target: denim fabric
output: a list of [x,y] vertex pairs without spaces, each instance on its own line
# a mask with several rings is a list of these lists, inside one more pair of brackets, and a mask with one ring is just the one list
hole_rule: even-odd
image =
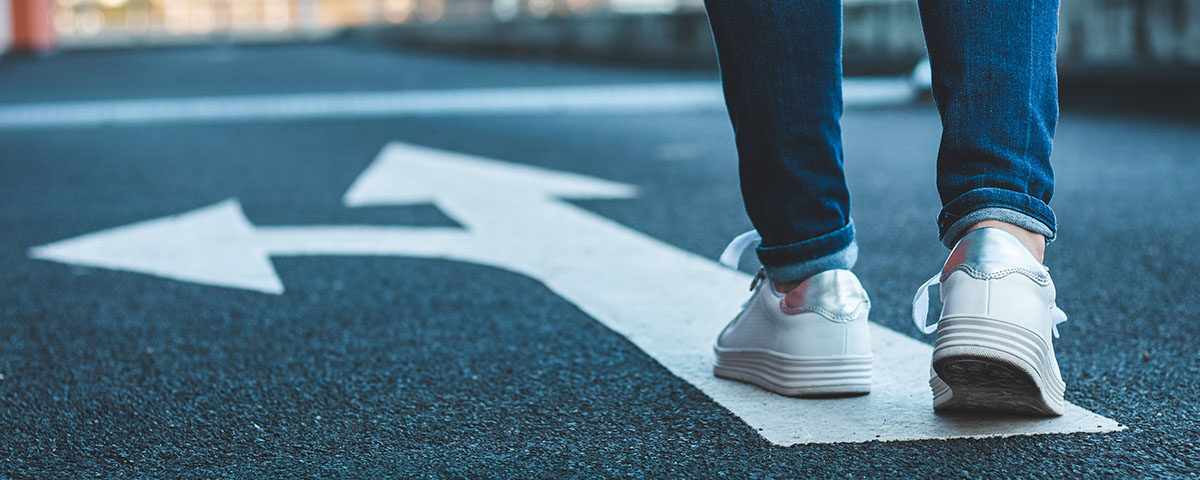
[[1053,192],[1053,174],[1049,159],[1058,113],[1057,75],[1055,62],[1058,0],[1009,1],[1005,0],[920,0],[919,4],[933,73],[933,94],[944,126],[938,158],[937,186],[944,207],[937,221],[942,242],[952,246],[963,228],[950,232],[955,223],[979,210],[996,208],[1021,214],[1041,225],[1019,225],[1054,239],[1056,232],[1055,216],[1048,205]]
[[[858,249],[854,237],[853,221],[837,231],[813,239],[778,247],[759,247],[756,252],[763,264],[765,273],[772,280],[785,283],[799,281],[821,272],[833,269],[849,269],[853,267],[858,257]],[[797,257],[805,260],[796,262]]]
[[[726,103],[736,138],[741,186],[747,213],[764,240],[756,252],[774,281],[797,281],[827,268],[852,268],[857,251],[850,216],[850,200],[844,177],[841,138],[841,3],[836,0],[706,0],[723,82]],[[1018,2],[1002,0],[920,0],[920,8],[933,70],[933,93],[944,127],[938,158],[938,188],[944,207],[938,218],[939,236],[950,245],[965,228],[960,222],[992,219],[1015,223],[1053,238],[1056,230],[1054,216],[1048,205],[1054,185],[1048,156],[1058,113],[1055,64],[1057,0]]]

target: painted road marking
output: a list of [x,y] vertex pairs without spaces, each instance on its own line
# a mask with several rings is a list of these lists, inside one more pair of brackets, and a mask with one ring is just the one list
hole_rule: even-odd
[[688,381],[775,444],[817,443],[958,438],[1081,432],[1109,432],[1125,428],[1114,421],[1068,403],[1063,417],[1046,419],[937,415],[932,411],[928,375],[932,347],[894,331],[872,324],[875,356],[875,382],[871,395],[846,399],[796,399],[779,396],[739,383],[713,377],[711,343],[748,295],[749,276],[650,237],[559,199],[568,198],[631,198],[637,193],[635,187],[589,177],[399,143],[389,144],[344,195],[344,204],[351,207],[433,203],[465,228],[342,226],[263,227],[250,224],[234,199],[183,214],[90,234],[31,249],[32,258],[156,275],[177,280],[281,294],[284,288],[268,257],[304,255],[394,255],[447,259],[488,265],[530,276],[628,339],[677,376]]
[[[312,119],[336,119],[411,116],[588,114],[633,114],[724,110],[721,86],[717,81],[630,85],[570,86],[413,91],[350,92],[187,98],[141,99],[0,105],[0,129],[16,129],[193,122]],[[906,78],[852,79],[846,79],[843,87],[845,104],[850,107],[906,104],[916,98],[918,88]]]

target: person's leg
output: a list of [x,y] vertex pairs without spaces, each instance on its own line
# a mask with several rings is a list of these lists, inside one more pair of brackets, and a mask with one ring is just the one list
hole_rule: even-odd
[[757,252],[769,279],[782,284],[794,284],[824,270],[852,268],[858,254],[849,214],[849,194],[843,177],[839,119],[842,111],[841,84],[841,5],[839,0],[765,0],[748,2],[737,0],[705,0],[715,40],[728,110],[735,132],[743,197],[750,220],[763,238]]
[[1053,175],[1049,160],[1058,111],[1057,82],[1055,63],[1058,0],[1007,1],[1003,0],[920,0],[920,7],[933,73],[933,93],[944,127],[938,159],[937,186],[944,206],[938,220],[940,239],[951,248],[959,238],[981,221],[996,221],[1020,228],[1005,227],[1028,244],[1035,234],[1052,241],[1056,234],[1055,216],[1048,205],[1053,192]]
[[[768,280],[752,284],[753,295],[715,341],[715,376],[746,382],[783,395],[865,394],[871,389],[872,358],[868,319],[870,302],[858,279],[849,271],[858,256],[849,215],[849,196],[843,175],[839,120],[841,112],[841,6],[839,0],[706,0],[722,74],[726,101],[735,132],[740,165],[740,178],[746,210],[763,240],[757,250]],[[737,238],[728,250],[737,255],[751,235]]]
[[[943,135],[938,158],[938,188],[944,205],[938,220],[941,241],[952,249],[942,271],[919,289],[914,304],[914,319],[924,332],[937,331],[931,362],[933,373],[930,381],[935,409],[1007,410],[1044,415],[1063,415],[1065,388],[1052,347],[1058,324],[1066,318],[1056,305],[1056,291],[1041,257],[1046,242],[1056,236],[1055,216],[1048,205],[1054,188],[1049,159],[1057,116],[1055,59],[1058,0],[919,0],[933,72],[933,94],[943,121]],[[942,310],[935,328],[925,326],[925,288],[935,283],[941,283]]]

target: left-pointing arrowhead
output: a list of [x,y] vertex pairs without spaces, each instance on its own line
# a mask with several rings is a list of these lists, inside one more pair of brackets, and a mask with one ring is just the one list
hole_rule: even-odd
[[256,242],[254,228],[244,215],[238,201],[232,199],[186,213],[141,222],[68,239],[30,249],[29,255],[33,258],[71,264],[134,272],[195,283],[245,289],[275,294],[283,293],[284,288],[270,261],[268,252]]

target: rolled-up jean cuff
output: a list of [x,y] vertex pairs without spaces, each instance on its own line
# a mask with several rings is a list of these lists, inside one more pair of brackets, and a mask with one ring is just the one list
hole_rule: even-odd
[[853,221],[833,232],[811,239],[787,245],[774,247],[757,247],[756,252],[763,265],[767,278],[777,283],[791,283],[801,281],[823,271],[835,269],[851,269],[857,261],[858,249],[855,239]]
[[949,248],[953,248],[958,239],[974,224],[987,220],[994,220],[1012,224],[1043,235],[1049,244],[1056,236],[1056,223],[1054,213],[1046,203],[1036,198],[1023,193],[997,188],[981,188],[972,190],[956,198],[944,206],[938,220],[942,243]]

